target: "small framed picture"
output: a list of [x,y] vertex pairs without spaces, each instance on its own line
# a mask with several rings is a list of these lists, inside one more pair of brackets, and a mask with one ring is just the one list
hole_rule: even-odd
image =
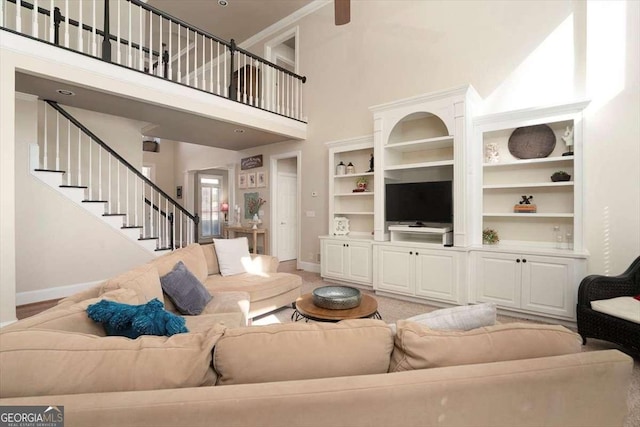
[[257,187],[265,187],[267,186],[266,179],[267,179],[266,175],[266,171],[260,171],[262,172],[257,172]]
[[239,188],[242,189],[247,188],[247,174],[239,174],[238,185]]
[[248,173],[247,176],[247,188],[255,188],[256,186],[256,174],[254,173]]
[[349,219],[345,217],[334,217],[334,227],[333,234],[336,235],[348,235],[350,231],[349,228]]

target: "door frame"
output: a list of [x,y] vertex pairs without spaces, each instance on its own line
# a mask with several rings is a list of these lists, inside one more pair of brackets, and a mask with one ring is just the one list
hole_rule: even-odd
[[275,225],[278,221],[277,214],[277,203],[276,203],[278,191],[278,184],[277,180],[278,172],[278,160],[292,158],[296,158],[296,195],[297,199],[296,204],[296,218],[297,222],[296,233],[296,268],[300,269],[301,257],[300,259],[301,247],[301,200],[302,196],[301,185],[302,153],[300,150],[272,155],[270,157],[270,174],[271,176],[270,197],[273,203],[270,203],[270,209],[271,227],[272,229],[270,243],[270,254],[277,254],[277,240],[278,238]]

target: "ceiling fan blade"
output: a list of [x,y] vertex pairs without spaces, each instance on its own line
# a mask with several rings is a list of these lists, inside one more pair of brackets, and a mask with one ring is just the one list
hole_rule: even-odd
[[342,25],[346,24],[350,22],[350,0],[334,0],[335,18],[335,25]]

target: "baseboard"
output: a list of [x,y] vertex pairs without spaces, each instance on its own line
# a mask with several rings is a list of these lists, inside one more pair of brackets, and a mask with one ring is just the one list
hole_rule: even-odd
[[321,268],[320,264],[308,262],[298,261],[297,266],[298,269],[302,269],[302,270],[311,272],[315,273],[319,273],[321,272]]
[[17,322],[17,319],[12,320],[8,321],[7,321],[0,323],[0,328],[2,328],[11,324]]
[[81,291],[85,290],[104,281],[99,279],[99,281],[89,282],[57,287],[50,288],[33,291],[21,292],[16,294],[16,305],[19,306],[38,302],[64,298]]

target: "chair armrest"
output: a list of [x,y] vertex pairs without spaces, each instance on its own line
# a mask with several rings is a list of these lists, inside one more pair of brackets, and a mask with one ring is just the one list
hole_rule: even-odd
[[258,254],[250,254],[254,265],[260,265],[263,267],[259,273],[276,273],[279,265],[279,261],[277,257],[273,256]]
[[578,292],[578,306],[583,306],[590,307],[590,302],[596,300],[608,299],[623,296],[634,296],[640,294],[640,257],[638,257],[625,272],[618,276],[613,276],[591,275],[586,277],[581,281]]

